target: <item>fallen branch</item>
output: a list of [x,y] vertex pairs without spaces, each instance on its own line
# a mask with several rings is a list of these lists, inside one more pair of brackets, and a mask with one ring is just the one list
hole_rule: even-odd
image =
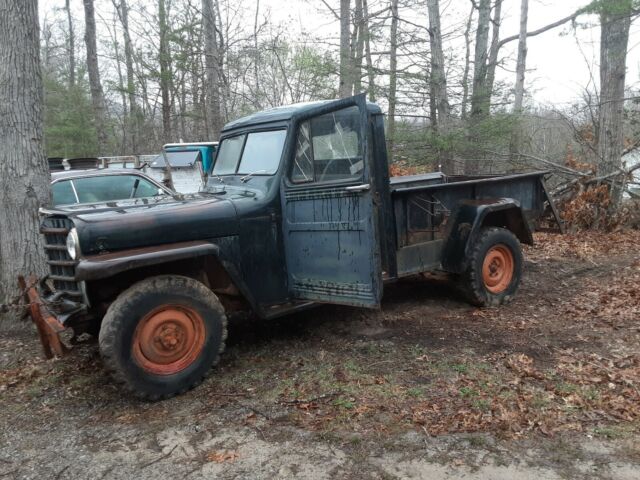
[[152,461],[147,463],[140,467],[140,469],[142,469],[147,468],[147,467],[163,460],[169,457],[177,447],[177,443],[168,453],[157,458]]
[[338,395],[342,393],[341,391],[335,391],[337,392],[332,392],[321,395],[313,398],[308,399],[304,399],[282,400],[277,403],[284,404],[296,405],[299,404],[306,404],[319,401],[328,398]]

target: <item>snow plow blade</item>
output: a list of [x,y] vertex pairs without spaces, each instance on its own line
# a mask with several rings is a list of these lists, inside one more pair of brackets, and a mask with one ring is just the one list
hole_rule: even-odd
[[30,276],[27,283],[23,277],[19,278],[20,289],[24,292],[29,305],[29,313],[33,322],[36,326],[40,339],[45,357],[49,359],[55,356],[60,357],[64,356],[69,350],[62,342],[60,338],[60,333],[66,329],[47,308],[41,298],[37,287],[38,283],[35,276]]

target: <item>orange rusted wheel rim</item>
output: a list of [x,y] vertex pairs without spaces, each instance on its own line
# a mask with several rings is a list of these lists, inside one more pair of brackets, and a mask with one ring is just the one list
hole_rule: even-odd
[[175,305],[164,305],[148,313],[140,322],[135,331],[133,339],[133,356],[136,361],[144,370],[157,375],[169,375],[177,373],[194,363],[204,348],[206,333],[205,324],[200,314],[192,308]]
[[496,294],[501,293],[507,289],[513,279],[515,263],[511,250],[505,245],[500,244],[494,246],[488,250],[483,261],[482,274],[484,284],[486,289],[490,292]]

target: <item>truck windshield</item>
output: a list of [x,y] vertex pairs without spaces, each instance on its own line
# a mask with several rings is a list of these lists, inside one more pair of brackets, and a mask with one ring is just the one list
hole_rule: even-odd
[[280,161],[286,135],[286,130],[275,130],[273,131],[256,132],[232,137],[225,139],[221,142],[213,170],[213,174],[219,176],[223,175],[240,174],[244,175],[253,174],[272,175],[277,171]]

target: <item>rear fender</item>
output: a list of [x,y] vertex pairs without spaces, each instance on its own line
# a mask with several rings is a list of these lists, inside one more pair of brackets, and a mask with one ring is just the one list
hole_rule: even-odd
[[533,245],[533,238],[531,228],[518,201],[510,198],[496,199],[470,200],[461,201],[453,212],[446,233],[446,239],[442,259],[443,270],[454,273],[461,273],[466,270],[470,252],[482,228],[489,227],[502,227],[514,233],[521,243]]

